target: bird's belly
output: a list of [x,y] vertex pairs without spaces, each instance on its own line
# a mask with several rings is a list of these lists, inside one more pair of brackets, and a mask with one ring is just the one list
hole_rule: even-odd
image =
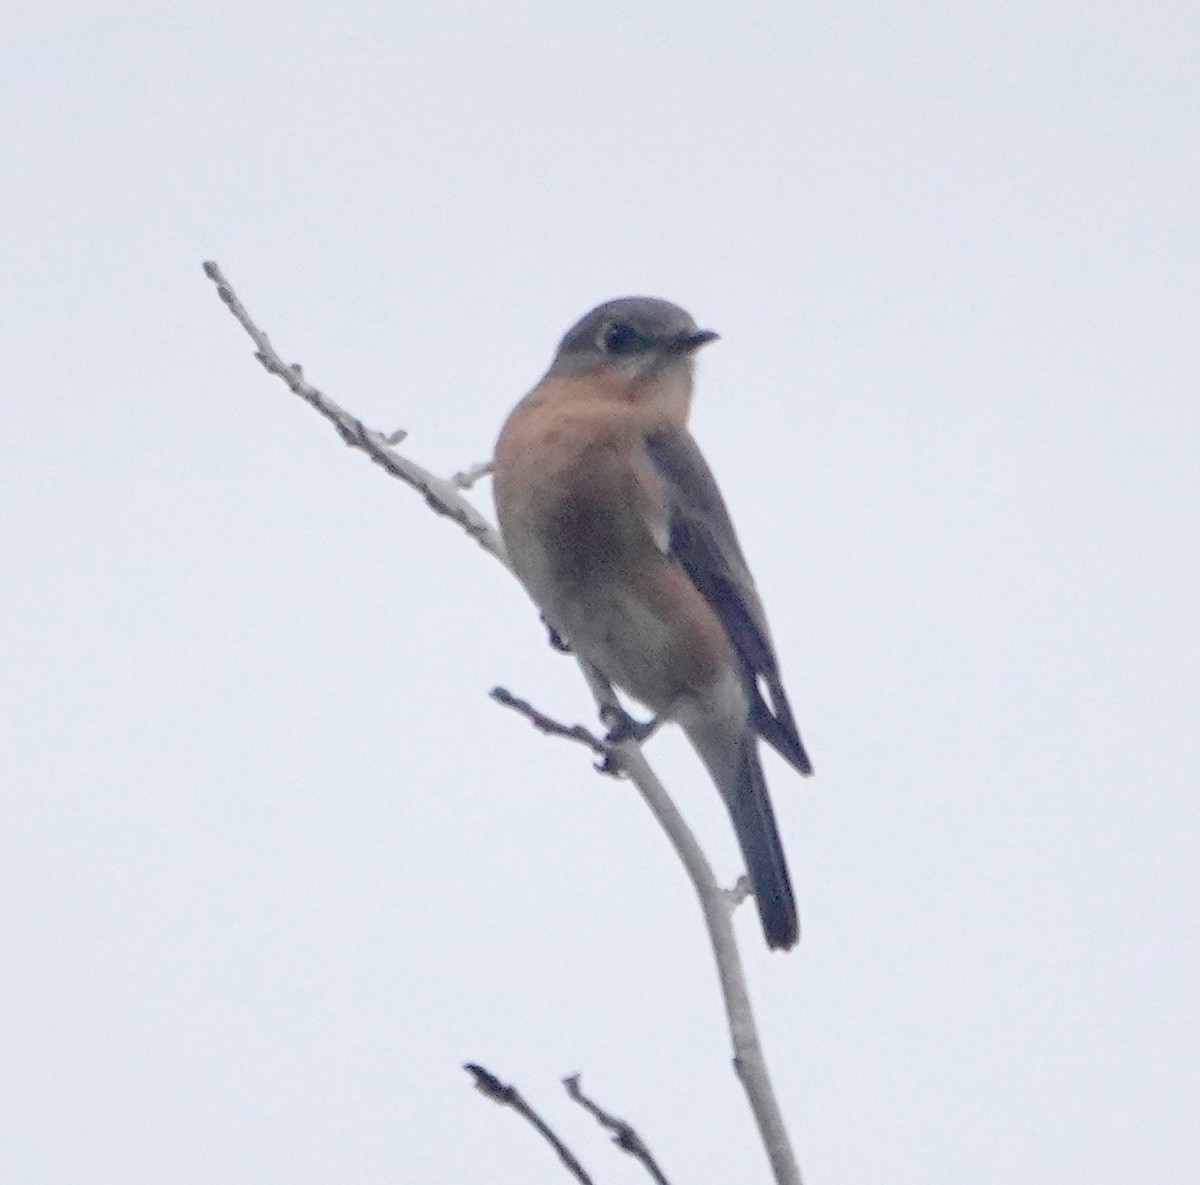
[[[666,517],[656,502],[611,442],[580,448],[564,459],[533,448],[536,440],[508,466],[520,464],[521,472],[497,483],[497,504],[512,566],[548,621],[578,653],[615,684],[660,714],[676,717],[720,680],[732,663],[731,644],[718,618],[680,567],[666,552],[667,539],[658,537],[659,518],[665,535]],[[532,464],[536,453],[545,463]]]
[[654,605],[633,594],[628,587],[616,587],[600,582],[585,591],[564,608],[565,616],[564,629],[575,648],[611,681],[660,714],[672,714],[679,700],[688,693],[679,653],[680,641],[676,624],[663,618]]
[[[708,645],[688,610],[698,596],[670,561],[651,547],[616,557],[610,552],[603,563],[592,563],[578,556],[568,561],[561,549],[534,546],[521,549],[519,574],[550,624],[568,641],[574,651],[598,669],[607,679],[661,715],[676,717],[686,713],[688,703],[720,678],[728,664],[723,636]],[[678,581],[678,590],[663,586]]]

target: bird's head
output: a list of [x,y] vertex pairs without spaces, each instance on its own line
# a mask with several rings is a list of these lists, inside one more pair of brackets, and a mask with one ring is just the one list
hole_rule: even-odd
[[635,377],[677,366],[690,367],[692,357],[697,350],[719,337],[715,332],[698,328],[693,318],[682,308],[665,300],[647,297],[626,297],[607,302],[590,311],[569,330],[560,344],[549,374],[562,376],[585,374],[604,367],[616,367]]

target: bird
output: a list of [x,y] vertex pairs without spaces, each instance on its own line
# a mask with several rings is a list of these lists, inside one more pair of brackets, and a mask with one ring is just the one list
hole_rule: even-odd
[[765,740],[802,776],[813,772],[783,685],[763,606],[718,486],[688,427],[696,352],[719,338],[675,303],[652,297],[624,297],[601,304],[582,317],[562,338],[548,371],[505,419],[493,457],[493,489],[500,529],[512,568],[543,615],[553,642],[564,643],[605,679],[651,709],[655,717],[639,731],[628,714],[609,736],[644,735],[663,722],[679,723],[725,801],[743,857],[768,947],[787,951],[799,940],[799,920],[785,855],[761,763],[758,741]]

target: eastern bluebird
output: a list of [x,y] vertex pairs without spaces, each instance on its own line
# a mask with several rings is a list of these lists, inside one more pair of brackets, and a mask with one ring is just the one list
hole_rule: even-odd
[[783,688],[764,611],[716,483],[686,425],[692,394],[694,353],[719,335],[699,328],[684,309],[663,300],[637,297],[610,301],[589,312],[563,338],[548,373],[511,413],[498,440],[494,462],[494,488],[500,526],[513,568],[552,629],[604,677],[650,707],[658,720],[680,723],[724,798],[739,841],[769,947],[788,950],[798,940],[798,919],[786,863],[758,752],[759,737],[767,741],[804,776],[813,772]]

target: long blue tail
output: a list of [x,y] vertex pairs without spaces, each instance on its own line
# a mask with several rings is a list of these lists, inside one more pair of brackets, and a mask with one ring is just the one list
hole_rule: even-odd
[[690,731],[690,738],[717,785],[727,806],[744,859],[768,946],[774,949],[790,949],[799,940],[799,920],[783,848],[757,748],[757,739],[748,728],[734,736],[724,727]]

